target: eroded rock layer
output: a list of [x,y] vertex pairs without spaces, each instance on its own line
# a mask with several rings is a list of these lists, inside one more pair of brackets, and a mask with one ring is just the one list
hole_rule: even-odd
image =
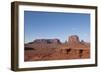
[[90,43],[89,43],[82,41],[84,40],[80,41],[78,36],[76,35],[71,35],[73,36],[69,36],[68,40],[69,41],[65,43],[61,43],[59,39],[37,39],[32,42],[25,44],[24,59],[26,61],[35,61],[50,60],[59,60],[74,59],[81,59],[90,58]]

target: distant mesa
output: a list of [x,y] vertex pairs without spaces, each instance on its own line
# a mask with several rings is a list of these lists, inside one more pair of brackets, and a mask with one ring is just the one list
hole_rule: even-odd
[[29,44],[35,43],[40,44],[38,43],[50,44],[61,44],[60,40],[58,39],[37,39],[35,40]]
[[[33,41],[26,44],[64,44],[58,39],[36,39]],[[82,40],[80,41],[79,37],[76,35],[72,35],[68,37],[68,41],[66,40],[65,39],[65,44],[77,44],[82,43],[80,44],[84,44],[87,43],[83,41],[85,40]]]

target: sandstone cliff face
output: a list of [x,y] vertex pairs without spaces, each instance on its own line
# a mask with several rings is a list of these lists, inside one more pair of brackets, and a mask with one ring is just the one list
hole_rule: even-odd
[[69,35],[68,42],[69,44],[73,44],[80,43],[79,37],[76,35],[71,35],[70,37]]
[[32,42],[31,42],[27,44],[25,44],[25,51],[24,56],[25,56],[24,60],[27,61],[34,61],[49,60],[58,60],[73,59],[79,59],[90,58],[90,44],[83,41],[84,40],[80,41],[78,36],[76,35],[71,35],[70,37],[69,35],[68,42],[64,43],[66,44],[60,42],[60,40],[58,39],[37,39]]

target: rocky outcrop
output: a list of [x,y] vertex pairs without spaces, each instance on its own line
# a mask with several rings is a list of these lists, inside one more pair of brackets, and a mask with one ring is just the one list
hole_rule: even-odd
[[38,43],[51,44],[61,44],[60,40],[58,39],[37,39],[32,42],[31,41],[31,45],[33,43]]
[[61,60],[65,59],[63,60],[68,59],[79,59],[90,58],[90,43],[88,43],[83,40],[80,41],[79,37],[76,35],[72,35],[68,37],[68,42],[67,39],[65,43],[61,43],[59,39],[37,39],[32,42],[30,42],[26,44],[25,45],[25,49],[24,53],[25,51],[24,55],[25,53],[24,57],[25,56],[24,60],[27,61],[35,61],[50,60]]
[[73,44],[80,43],[79,37],[76,35],[71,35],[70,37],[69,35],[68,42],[69,44]]

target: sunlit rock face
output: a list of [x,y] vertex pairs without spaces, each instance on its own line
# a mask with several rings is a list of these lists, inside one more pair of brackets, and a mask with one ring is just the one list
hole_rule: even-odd
[[69,35],[68,42],[69,44],[73,44],[80,43],[79,37],[76,35],[71,35],[70,37]]

